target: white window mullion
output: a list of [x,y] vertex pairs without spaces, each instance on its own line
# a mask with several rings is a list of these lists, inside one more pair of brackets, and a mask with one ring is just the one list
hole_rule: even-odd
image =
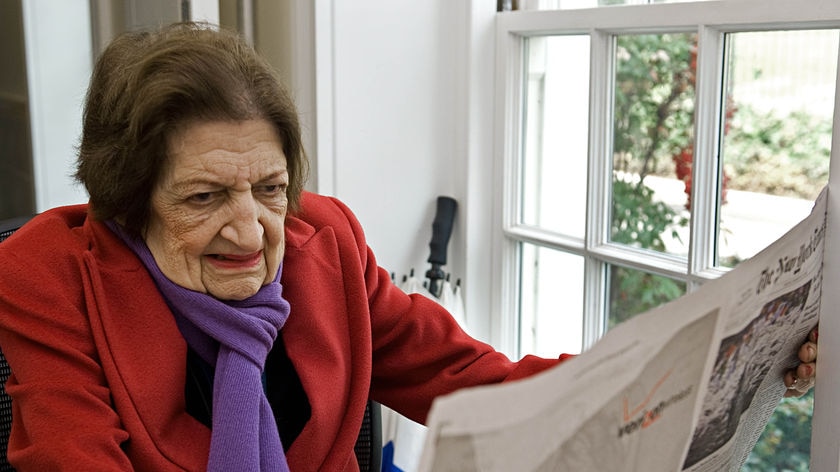
[[584,314],[582,336],[582,345],[583,351],[587,349],[603,336],[607,328],[607,264],[594,258],[586,257],[584,264],[584,276],[585,280],[584,287]]
[[691,198],[692,206],[690,228],[691,237],[689,247],[689,274],[705,273],[713,268],[716,253],[719,175],[720,171],[719,160],[719,133],[721,112],[723,53],[723,36],[719,30],[701,26],[698,30],[698,51],[696,77],[695,116],[695,140],[693,153]]
[[494,194],[494,206],[499,210],[494,212],[495,226],[493,245],[493,254],[497,256],[492,265],[491,286],[500,299],[491,319],[490,342],[501,351],[513,357],[519,353],[519,270],[518,263],[519,257],[518,242],[505,235],[506,231],[517,223],[521,204],[520,179],[522,143],[523,89],[527,77],[523,72],[524,39],[518,35],[498,30],[497,34],[496,51],[497,75],[506,79],[496,81],[496,102],[500,111],[496,118],[496,138],[495,149],[498,154],[494,160],[496,167],[496,187],[502,190]]
[[[589,129],[589,157],[587,195],[587,211],[585,245],[587,251],[607,243],[610,235],[612,163],[612,112],[614,65],[613,61],[614,37],[604,31],[592,30],[590,34],[590,106]],[[584,348],[588,347],[606,332],[606,312],[604,308],[607,304],[606,265],[587,256],[585,264],[583,343]]]

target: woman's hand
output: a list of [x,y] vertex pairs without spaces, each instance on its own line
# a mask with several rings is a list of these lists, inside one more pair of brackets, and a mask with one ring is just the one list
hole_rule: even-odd
[[818,337],[818,327],[815,327],[809,334],[807,341],[801,345],[798,354],[800,364],[794,369],[789,370],[784,377],[784,382],[787,388],[784,397],[800,397],[807,393],[814,385],[815,381],[817,349]]

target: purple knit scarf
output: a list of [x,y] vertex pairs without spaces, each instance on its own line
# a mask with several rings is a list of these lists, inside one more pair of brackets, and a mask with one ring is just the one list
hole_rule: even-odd
[[289,314],[290,308],[288,302],[282,298],[282,287],[279,282],[281,267],[273,282],[264,286],[253,296],[241,301],[221,301],[211,296],[176,285],[161,272],[145,242],[138,238],[132,238],[118,224],[109,221],[108,226],[136,253],[148,270],[174,314],[178,327],[190,347],[215,369],[213,392],[211,444],[207,470],[212,472],[221,471],[289,471],[272,410],[263,389],[262,375],[267,355]]

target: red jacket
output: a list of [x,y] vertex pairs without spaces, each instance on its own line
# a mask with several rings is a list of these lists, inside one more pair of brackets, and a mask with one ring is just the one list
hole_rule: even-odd
[[[13,427],[8,456],[19,472],[31,470],[144,470],[148,471],[205,470],[211,431],[184,411],[186,345],[167,306],[139,260],[105,225],[88,218],[85,204],[46,211],[0,245],[0,344],[14,372],[6,387],[13,399]],[[357,471],[353,447],[369,396],[417,421],[423,422],[434,398],[462,387],[522,378],[554,365],[559,361],[528,357],[515,364],[487,345],[468,337],[438,304],[421,296],[406,296],[376,264],[359,225],[348,209],[336,200],[305,193],[301,212],[286,219],[286,245],[282,282],[292,312],[281,334],[311,404],[312,416],[286,455],[292,471]]]

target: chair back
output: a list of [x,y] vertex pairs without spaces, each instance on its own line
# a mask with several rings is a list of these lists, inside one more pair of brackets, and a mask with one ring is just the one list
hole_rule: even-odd
[[[11,374],[11,370],[5,357],[0,348],[0,472],[13,472],[16,470],[8,463],[7,456],[7,449],[12,421],[12,408],[11,399],[6,392],[5,387],[6,381]],[[0,221],[0,242],[4,241],[25,223],[31,217],[19,217]]]
[[7,360],[0,349],[0,472],[14,472],[15,470],[9,463],[7,459],[7,450],[12,422],[12,402],[10,396],[6,393],[5,384],[11,373]]
[[381,405],[373,400],[368,400],[362,426],[355,445],[355,452],[361,472],[380,472],[382,467],[382,430]]
[[0,220],[0,242],[5,240],[32,217],[16,217],[11,219]]

